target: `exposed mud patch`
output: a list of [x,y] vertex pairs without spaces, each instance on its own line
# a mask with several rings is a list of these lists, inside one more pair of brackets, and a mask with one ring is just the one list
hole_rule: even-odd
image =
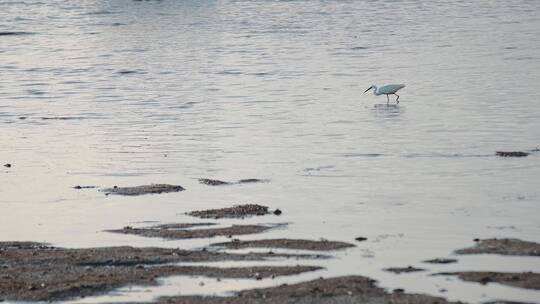
[[433,259],[421,261],[424,263],[437,264],[446,264],[457,263],[458,261],[457,259],[443,258],[437,258]]
[[35,34],[31,32],[17,31],[0,31],[0,36],[17,36],[28,35]]
[[135,196],[147,194],[156,194],[173,192],[177,192],[185,190],[182,186],[177,185],[161,184],[153,184],[149,185],[144,185],[132,187],[119,187],[115,186],[112,188],[103,189],[102,191],[107,195],[112,194],[131,196]]
[[201,178],[197,180],[199,181],[199,183],[212,186],[229,185],[232,183],[224,181],[218,180],[205,178]]
[[235,254],[204,251],[190,251],[177,249],[118,247],[78,249],[55,248],[44,244],[29,242],[0,242],[0,258],[2,271],[0,275],[0,300],[51,301],[98,294],[129,284],[155,284],[157,277],[176,275],[200,275],[212,277],[251,278],[255,279],[283,275],[289,275],[322,269],[320,267],[312,266],[277,267],[263,266],[239,268],[223,268],[196,266],[178,266],[166,264],[176,262],[201,262],[238,260],[243,261],[263,260],[270,257],[283,256],[291,257],[296,255],[281,255],[261,253]]
[[248,179],[242,179],[237,181],[238,184],[255,183],[267,183],[270,181],[267,179],[262,179],[250,178]]
[[77,190],[84,189],[90,189],[97,188],[97,186],[85,186],[77,185],[72,188],[74,189],[79,189]]
[[185,229],[191,227],[216,225],[213,223],[182,223],[180,224],[171,224],[161,225],[143,228],[134,228],[130,226],[127,226],[121,229],[111,230],[105,230],[108,232],[130,234],[148,237],[158,237],[168,239],[181,239],[204,238],[209,238],[219,236],[230,236],[261,233],[277,226],[261,225],[233,225],[228,227],[218,228],[190,229]]
[[528,302],[523,302],[511,301],[507,301],[495,300],[497,301],[492,301],[481,303],[484,304],[534,304],[536,303]]
[[55,116],[51,117],[41,117],[42,120],[80,120],[85,118],[83,117],[79,117],[61,116]]
[[250,240],[246,241],[234,240],[231,242],[215,243],[210,245],[212,246],[223,247],[231,249],[256,248],[272,248],[293,249],[304,250],[327,251],[355,247],[355,245],[348,243],[336,241],[320,240],[320,241],[296,239],[265,239],[261,240]]
[[247,179],[242,179],[235,182],[231,182],[214,179],[205,178],[201,178],[197,180],[199,181],[199,183],[206,185],[213,186],[230,185],[237,184],[258,183],[265,183],[270,181],[266,179],[249,178]]
[[202,218],[211,218],[215,219],[224,218],[242,218],[250,216],[259,216],[266,215],[270,213],[268,207],[255,204],[245,204],[226,208],[216,209],[211,209],[199,211],[193,211],[185,214],[192,216]]
[[485,239],[483,240],[478,240],[475,246],[473,247],[457,250],[456,253],[461,254],[497,254],[506,255],[529,256],[540,256],[540,245],[539,243],[524,241],[517,239]]
[[435,274],[438,275],[454,275],[458,276],[461,280],[468,281],[477,282],[483,284],[493,283],[492,282],[510,286],[523,288],[530,289],[540,290],[540,274],[531,272],[514,273],[492,272],[447,272]]
[[248,290],[239,292],[232,297],[213,297],[191,296],[164,297],[159,299],[159,303],[164,304],[223,304],[227,303],[244,304],[251,303],[274,304],[296,303],[309,304],[336,304],[355,303],[378,304],[388,303],[399,304],[434,304],[461,303],[459,302],[449,302],[442,298],[418,294],[406,294],[401,290],[390,293],[381,288],[376,286],[376,281],[362,276],[346,276],[334,278],[321,279],[290,285],[284,284],[280,286],[268,288]]
[[177,267],[183,270],[182,274],[195,275],[199,275],[216,278],[243,278],[260,280],[266,278],[273,278],[279,276],[283,276],[294,275],[312,271],[316,271],[324,268],[317,266],[305,266],[297,265],[295,266],[261,266],[247,267],[225,268],[216,267],[194,266],[183,266]]
[[506,157],[525,157],[529,155],[529,153],[521,151],[497,151],[496,154],[497,156]]
[[406,273],[417,272],[426,271],[425,269],[413,267],[414,266],[408,266],[406,267],[395,267],[383,269],[384,270],[390,272],[396,273],[397,274]]
[[[116,73],[122,75],[137,74],[141,73],[141,71],[135,70],[120,70]],[[121,25],[123,24],[119,24],[117,25]],[[113,25],[115,25],[114,23]]]

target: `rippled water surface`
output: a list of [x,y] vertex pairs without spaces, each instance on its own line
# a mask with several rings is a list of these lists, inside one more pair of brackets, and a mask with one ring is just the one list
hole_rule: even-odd
[[[538,301],[540,293],[495,285],[486,286],[422,274],[396,275],[380,271],[383,267],[417,265],[424,259],[450,256],[453,250],[471,245],[473,238],[513,237],[540,242],[540,155],[536,152],[525,158],[498,158],[493,155],[496,150],[532,150],[540,145],[540,2],[521,0],[497,1],[157,1],[0,1],[0,162],[13,164],[0,170],[0,240],[43,240],[57,245],[83,247],[113,245],[202,246],[211,241],[174,242],[109,234],[101,231],[143,221],[174,222],[193,221],[182,214],[193,209],[229,206],[234,203],[260,203],[285,211],[280,218],[256,218],[248,221],[289,222],[288,228],[265,233],[265,237],[309,237],[351,241],[361,235],[369,238],[357,248],[341,253],[338,259],[324,262],[328,270],[315,273],[312,277],[360,273],[378,279],[381,286],[475,302],[497,299]],[[452,266],[428,266],[432,272],[451,270],[540,271],[537,258],[469,257]],[[134,197],[105,196],[95,189],[73,190],[73,185],[137,185],[150,183],[178,183],[188,190],[180,193]],[[175,285],[173,280],[153,293],[207,293],[253,286],[261,283],[235,281],[201,287],[196,284]],[[371,84],[404,83],[399,106],[363,91]],[[271,183],[212,188],[196,183],[199,176],[229,180],[254,177],[271,179]],[[125,298],[140,299],[145,292],[127,292]]]

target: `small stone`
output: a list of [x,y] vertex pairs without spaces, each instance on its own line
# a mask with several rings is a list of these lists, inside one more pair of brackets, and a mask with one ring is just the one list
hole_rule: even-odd
[[360,242],[368,240],[367,239],[367,237],[358,237],[356,238],[355,239],[355,240]]
[[280,209],[276,209],[273,213],[273,214],[278,216],[282,214],[282,211]]
[[9,163],[6,163],[4,166],[5,167],[10,168],[13,166]]
[[478,238],[473,239],[474,242],[478,242],[481,240]]
[[393,290],[393,292],[398,293],[403,293],[404,291],[405,290],[401,288],[397,288]]
[[199,281],[199,286],[204,286],[205,284],[205,283],[201,281],[200,283]]

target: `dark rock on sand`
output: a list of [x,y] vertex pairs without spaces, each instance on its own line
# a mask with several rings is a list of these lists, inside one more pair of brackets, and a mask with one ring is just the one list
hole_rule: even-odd
[[497,156],[506,157],[525,157],[529,155],[529,153],[520,151],[497,151],[496,154]]
[[132,187],[119,187],[115,186],[112,188],[108,188],[101,191],[105,192],[108,196],[108,194],[113,194],[130,196],[134,196],[148,194],[155,194],[173,192],[177,192],[185,190],[182,186],[177,185],[161,184],[153,184],[149,185],[144,185]]
[[383,269],[384,270],[390,272],[397,273],[395,274],[407,273],[416,272],[425,271],[425,269],[413,267],[414,266],[408,266],[406,267],[395,267]]
[[4,163],[4,167],[9,168],[13,167],[12,166],[10,163],[6,163],[5,165]]
[[285,284],[275,287],[248,290],[239,292],[233,296],[225,297],[184,296],[168,297],[162,297],[157,302],[161,304],[227,304],[233,303],[238,304],[258,303],[265,304],[288,304],[292,303],[307,304],[336,304],[340,303],[391,304],[437,304],[460,303],[447,301],[443,298],[419,294],[407,294],[401,291],[397,291],[393,293],[388,292],[382,288],[376,286],[376,281],[362,276],[346,276],[326,279],[319,279],[306,282],[289,285]]
[[343,242],[323,240],[319,241],[296,239],[264,239],[262,240],[251,240],[245,241],[235,240],[231,242],[215,243],[210,245],[213,246],[223,247],[231,249],[254,248],[275,248],[292,249],[305,250],[326,251],[342,249],[352,247],[356,246],[355,245]]
[[193,211],[186,214],[192,216],[202,218],[212,218],[216,219],[223,218],[240,218],[257,215],[258,216],[269,214],[268,207],[255,204],[247,204],[243,205],[239,205],[232,207],[217,209],[213,209],[198,211]]
[[202,178],[198,179],[199,183],[212,186],[226,185],[230,185],[232,183],[228,182],[219,180],[205,178]]
[[366,237],[358,237],[354,239],[357,241],[360,242],[366,241],[368,238]]
[[278,216],[282,214],[282,211],[279,209],[275,209],[277,210],[274,210],[273,214]]
[[457,250],[456,253],[461,254],[497,254],[506,255],[529,256],[540,256],[540,245],[539,243],[524,241],[517,239],[485,239],[476,241],[475,246],[468,248]]
[[477,282],[483,284],[492,283],[492,282],[510,286],[523,288],[530,289],[540,290],[540,274],[531,272],[514,273],[498,272],[479,272],[468,271],[464,272],[451,272],[439,273],[435,275],[456,275],[461,279],[466,281]]
[[260,225],[233,225],[228,227],[216,228],[190,229],[185,229],[200,226],[208,226],[215,225],[215,223],[182,223],[180,224],[171,224],[161,225],[143,228],[135,228],[128,226],[121,229],[111,230],[106,230],[107,232],[131,234],[147,237],[158,237],[168,239],[180,239],[203,238],[209,238],[219,236],[228,236],[260,233],[266,231],[275,227],[276,226]]
[[424,260],[423,263],[440,264],[444,264],[457,263],[458,261],[457,259],[441,258],[434,258],[436,259]]
[[314,266],[274,267],[266,266],[237,268],[221,268],[198,266],[176,266],[169,263],[182,262],[245,261],[261,260],[277,256],[261,253],[235,254],[204,251],[190,251],[177,249],[118,247],[75,249],[57,248],[44,244],[28,242],[0,242],[0,258],[3,266],[0,276],[0,299],[23,301],[53,301],[98,294],[131,284],[156,284],[156,278],[173,275],[201,275],[210,277],[257,278],[294,274],[322,269]]

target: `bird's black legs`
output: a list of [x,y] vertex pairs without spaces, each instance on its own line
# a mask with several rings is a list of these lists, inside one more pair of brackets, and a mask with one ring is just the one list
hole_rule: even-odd
[[387,98],[387,106],[389,103],[389,98],[388,94],[386,94]]
[[398,105],[399,103],[399,95],[394,93],[394,95],[396,95],[397,96],[396,101]]

